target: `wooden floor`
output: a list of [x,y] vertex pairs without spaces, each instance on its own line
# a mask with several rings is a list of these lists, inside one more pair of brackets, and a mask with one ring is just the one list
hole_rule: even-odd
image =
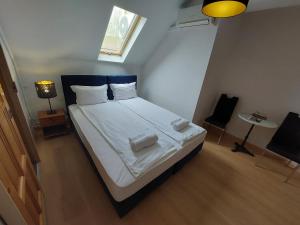
[[256,159],[240,153],[232,153],[230,150],[233,140],[226,137],[222,146],[215,144],[216,137],[210,135],[204,146],[203,152],[198,155],[179,172],[153,192],[134,209],[122,219],[118,217],[111,204],[75,135],[71,134],[66,136],[45,140],[39,139],[38,144],[41,160],[41,180],[46,196],[46,205],[48,225],[113,225],[117,224],[144,225],[183,225],[187,224],[206,225],[299,225],[300,217],[300,187],[297,174],[290,184],[283,183],[284,176],[259,167],[255,166]]

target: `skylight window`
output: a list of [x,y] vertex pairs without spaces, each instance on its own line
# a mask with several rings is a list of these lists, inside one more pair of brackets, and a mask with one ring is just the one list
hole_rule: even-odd
[[134,13],[118,7],[114,5],[112,12],[105,35],[101,48],[99,56],[99,60],[118,62],[124,62],[125,59],[129,51],[141,30],[146,21],[146,19]]

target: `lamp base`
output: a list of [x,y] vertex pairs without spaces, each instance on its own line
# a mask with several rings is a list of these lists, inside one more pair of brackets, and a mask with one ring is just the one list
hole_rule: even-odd
[[48,98],[49,108],[49,110],[47,112],[48,116],[50,114],[55,114],[56,112],[57,111],[53,110],[51,105],[50,98]]
[[47,113],[48,115],[55,114],[56,114],[56,110],[48,110]]

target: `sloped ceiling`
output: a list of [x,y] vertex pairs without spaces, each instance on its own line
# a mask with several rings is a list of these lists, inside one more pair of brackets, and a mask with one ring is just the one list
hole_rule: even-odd
[[[24,94],[26,103],[31,119],[35,119],[37,111],[47,109],[47,101],[38,98],[34,86],[34,81],[42,79],[50,79],[55,81],[58,95],[53,101],[54,108],[64,108],[64,99],[60,79],[60,74],[109,74],[113,75],[128,74],[135,74],[139,75],[141,66],[165,35],[169,27],[176,20],[181,0],[175,0],[0,0],[0,26],[14,57],[19,77],[20,85]],[[125,64],[101,62],[97,61],[99,51],[108,23],[112,9],[114,5],[130,10],[148,19],[143,29],[126,59]]]
[[144,63],[148,56],[165,34],[168,28],[176,19],[180,0],[149,0],[147,1],[135,0],[32,0],[0,0],[0,24],[17,61],[21,59],[32,61],[49,61],[60,58],[69,58],[96,61],[110,16],[113,5],[117,5],[147,18],[148,20],[138,39],[129,54],[126,63],[133,64],[140,64]]
[[[176,20],[179,6],[184,1],[180,0],[25,0],[0,0],[0,26],[3,30],[17,62],[21,64],[34,62],[39,63],[50,62],[54,59],[79,59],[96,62],[100,47],[109,19],[114,4],[137,13],[149,19],[129,54],[125,62],[126,64],[143,65],[151,53],[167,32],[168,27]],[[250,0],[248,11],[253,11],[270,8],[300,4],[300,0]]]

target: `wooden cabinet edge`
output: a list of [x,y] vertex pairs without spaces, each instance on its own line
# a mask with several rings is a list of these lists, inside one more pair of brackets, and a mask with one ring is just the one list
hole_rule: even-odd
[[41,207],[42,211],[42,213],[40,213],[40,225],[44,225],[48,224],[46,222],[46,216],[45,205],[44,205],[45,203],[44,194],[42,190],[40,190],[38,195],[39,197],[39,203]]
[[26,201],[25,196],[26,188],[25,181],[26,183],[25,178],[23,175],[20,179],[19,191],[19,195],[22,201],[25,203],[25,199]]
[[13,201],[16,206],[16,207],[28,225],[36,225],[32,219],[27,210],[24,206],[24,202],[21,199],[18,192],[15,188],[13,184],[11,183],[7,174],[5,174],[4,169],[1,162],[0,163],[0,181],[7,191],[10,197]]

